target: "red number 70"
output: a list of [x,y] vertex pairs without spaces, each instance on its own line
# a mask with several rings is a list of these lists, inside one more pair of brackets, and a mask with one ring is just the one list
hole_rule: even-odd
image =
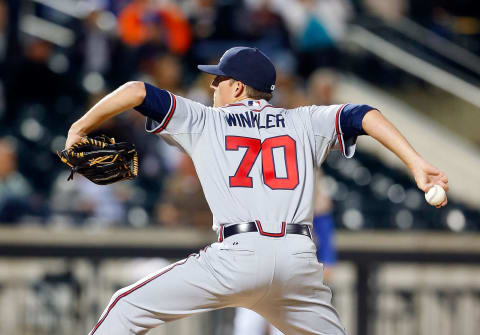
[[[262,143],[260,139],[236,136],[226,136],[226,150],[232,150],[236,151],[240,148],[247,148],[234,176],[229,177],[230,187],[253,187],[253,182],[249,174],[260,152],[261,152],[262,166],[264,183],[272,189],[282,189],[291,190],[295,189],[299,182],[297,158],[296,153],[296,141],[286,134],[282,136],[266,138]],[[273,153],[273,149],[284,147],[284,155],[287,177],[282,178],[276,177]]]

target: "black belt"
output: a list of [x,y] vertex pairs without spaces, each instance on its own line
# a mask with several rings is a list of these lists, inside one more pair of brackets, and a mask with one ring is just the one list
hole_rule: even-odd
[[[258,232],[258,228],[256,222],[249,222],[247,223],[243,223],[231,225],[223,229],[223,238],[226,238],[236,234],[250,232]],[[308,225],[294,224],[287,224],[286,229],[286,234],[296,234],[303,235],[307,236],[311,238],[310,228]]]

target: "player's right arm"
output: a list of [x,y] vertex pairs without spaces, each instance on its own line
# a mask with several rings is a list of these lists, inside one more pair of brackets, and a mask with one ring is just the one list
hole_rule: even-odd
[[123,112],[139,105],[144,101],[146,94],[145,86],[143,82],[128,82],[103,98],[96,104],[84,115],[80,119],[73,123],[68,132],[68,135],[65,147],[66,149],[80,141],[82,137],[88,134],[97,128],[103,122]]
[[[439,185],[448,191],[448,180],[445,174],[426,161],[421,155],[417,153],[395,126],[391,123],[376,109],[367,105],[343,104],[345,105],[317,106],[312,106],[311,111],[311,119],[315,137],[326,138],[330,140],[331,147],[339,147],[343,155],[348,158],[352,157],[355,150],[355,144],[357,136],[366,135],[371,136],[391,151],[405,163],[413,175],[419,189],[426,192],[434,185]],[[447,204],[446,200],[437,207],[441,207]],[[325,153],[325,150],[319,150],[320,153]],[[322,158],[322,155],[316,158]]]
[[[395,126],[391,123],[377,110],[372,110],[363,117],[362,123],[362,127],[367,134],[377,140],[402,160],[412,173],[419,189],[426,192],[434,185],[439,185],[448,191],[448,180],[444,173],[436,168],[425,160],[421,155],[417,153]],[[441,207],[447,205],[447,198],[445,201],[437,207]]]

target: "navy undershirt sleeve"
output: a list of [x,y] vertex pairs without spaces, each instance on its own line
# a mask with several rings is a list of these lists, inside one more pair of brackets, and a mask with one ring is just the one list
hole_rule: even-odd
[[170,108],[171,102],[171,97],[168,91],[161,89],[144,82],[146,93],[143,103],[133,109],[148,117],[160,123],[162,122],[168,112]]
[[348,104],[343,108],[341,113],[340,120],[341,129],[343,134],[344,138],[356,137],[360,135],[366,135],[366,134],[362,127],[362,120],[366,113],[376,108],[374,108],[368,105]]

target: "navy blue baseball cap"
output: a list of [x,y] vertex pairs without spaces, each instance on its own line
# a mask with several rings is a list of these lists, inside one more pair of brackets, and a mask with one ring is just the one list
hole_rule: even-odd
[[257,90],[264,92],[271,93],[275,89],[276,74],[275,67],[269,58],[257,48],[245,47],[233,47],[225,52],[217,65],[198,65],[198,69],[209,74],[224,76],[237,80]]

